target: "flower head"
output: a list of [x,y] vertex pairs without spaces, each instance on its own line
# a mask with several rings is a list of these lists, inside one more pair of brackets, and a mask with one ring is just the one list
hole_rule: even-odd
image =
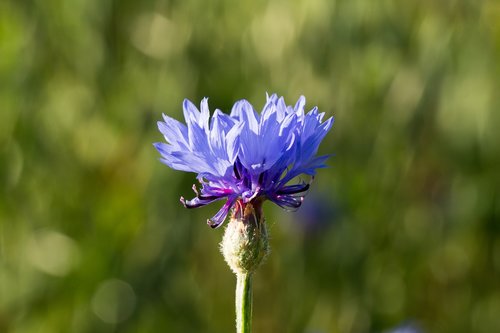
[[267,96],[267,101],[261,113],[257,113],[249,102],[242,100],[235,103],[229,115],[225,114],[218,110],[210,117],[207,98],[203,99],[199,110],[188,100],[184,101],[183,108],[186,125],[163,114],[164,121],[157,122],[159,129],[168,143],[154,143],[161,156],[161,161],[173,169],[196,173],[202,187],[199,192],[194,184],[195,197],[191,200],[180,199],[186,208],[196,208],[218,200],[226,199],[225,205],[207,222],[214,228],[220,226],[233,206],[242,212],[246,203],[269,200],[284,208],[298,208],[301,204],[305,193],[309,187],[308,183],[289,184],[293,179],[302,174],[314,176],[317,168],[325,167],[325,162],[328,156],[316,156],[319,145],[333,124],[333,117],[323,121],[324,113],[319,113],[316,107],[307,113],[304,112],[305,98],[301,96],[294,107],[285,105],[283,97]]

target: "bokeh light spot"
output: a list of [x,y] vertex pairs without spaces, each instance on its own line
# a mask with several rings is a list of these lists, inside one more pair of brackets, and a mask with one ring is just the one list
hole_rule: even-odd
[[91,306],[94,313],[104,322],[112,324],[120,323],[129,317],[134,311],[136,303],[136,296],[134,291],[128,283],[118,279],[111,279],[105,281],[100,284],[91,301]]
[[72,239],[65,235],[56,231],[50,230],[43,230],[35,233],[27,244],[27,256],[31,264],[42,272],[55,276],[65,276],[76,266],[79,261],[79,250],[76,244]]

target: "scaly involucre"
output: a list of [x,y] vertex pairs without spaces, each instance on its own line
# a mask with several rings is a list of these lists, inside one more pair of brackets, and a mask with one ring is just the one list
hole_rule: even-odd
[[324,113],[319,113],[315,106],[309,113],[304,113],[305,99],[302,95],[293,108],[286,105],[283,98],[273,95],[268,97],[260,116],[248,101],[242,100],[235,103],[229,116],[217,109],[210,119],[207,97],[202,100],[199,111],[188,99],[184,100],[183,108],[186,125],[164,114],[163,121],[158,122],[158,127],[168,143],[154,143],[155,147],[161,154],[161,161],[173,169],[195,173],[202,186],[200,192],[193,186],[196,197],[189,201],[181,197],[181,202],[188,208],[196,208],[221,199],[227,199],[226,204],[207,222],[214,228],[220,226],[224,221],[230,209],[236,204],[245,204],[255,200],[269,200],[284,208],[295,209],[301,205],[304,195],[310,184],[302,182],[290,185],[290,181],[302,174],[314,176],[317,168],[325,167],[325,162],[328,156],[316,156],[319,145],[333,124],[333,117],[323,121]]

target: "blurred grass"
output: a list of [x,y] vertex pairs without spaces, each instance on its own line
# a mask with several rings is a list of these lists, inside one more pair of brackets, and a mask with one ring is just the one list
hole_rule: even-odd
[[492,332],[500,327],[500,201],[499,150],[500,4],[496,1],[290,1],[205,1],[57,1],[4,1],[0,2],[0,217],[0,332],[232,332],[234,279],[218,251],[222,229],[213,231],[204,222],[218,207],[184,210],[178,201],[179,195],[190,196],[194,175],[173,171],[160,164],[151,143],[162,139],[155,127],[163,112],[181,120],[183,97],[198,102],[207,95],[211,106],[227,112],[235,100],[246,97],[257,109],[263,105],[266,91],[281,94],[292,105],[300,94],[337,120],[320,151],[333,154],[329,168],[320,171],[305,207],[291,215],[268,204],[265,209],[271,228],[273,254],[255,277],[255,332],[381,332],[408,320],[415,322],[426,332]]

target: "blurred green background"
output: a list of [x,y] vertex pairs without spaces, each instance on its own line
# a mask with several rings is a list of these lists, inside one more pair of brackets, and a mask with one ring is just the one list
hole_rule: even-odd
[[235,279],[217,249],[224,229],[211,230],[204,221],[218,210],[218,205],[185,211],[178,199],[182,195],[190,198],[195,175],[171,170],[160,163],[151,143],[163,140],[155,125],[163,113],[182,120],[182,100],[187,97],[197,104],[207,95],[211,107],[229,111],[234,101],[246,97],[259,111],[265,102],[265,92],[282,94],[290,105],[302,94],[308,98],[307,108],[318,107],[336,120],[319,153],[333,153],[328,169],[321,169],[305,205],[296,213],[286,213],[268,203],[264,208],[270,226],[272,253],[254,279],[254,332],[382,332],[409,321],[427,332],[492,332],[500,330],[500,129],[500,1],[445,0],[441,1],[368,1],[355,0],[251,1],[1,0],[0,7],[0,332],[233,332]]

